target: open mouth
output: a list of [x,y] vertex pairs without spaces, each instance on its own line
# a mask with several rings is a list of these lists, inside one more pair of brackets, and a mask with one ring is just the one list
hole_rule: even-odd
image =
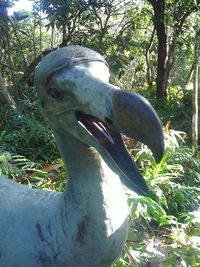
[[98,140],[100,144],[105,145],[109,145],[109,143],[114,144],[115,142],[115,136],[113,135],[114,131],[111,127],[111,126],[97,118],[91,115],[89,115],[80,111],[76,111],[75,113],[79,124],[84,128],[85,128],[88,133],[93,136]]
[[83,128],[100,143],[106,152],[115,164],[118,170],[127,180],[126,184],[130,187],[134,189],[137,193],[147,195],[148,193],[148,189],[146,183],[137,166],[132,159],[129,154],[126,148],[122,138],[121,134],[115,130],[112,126],[91,115],[84,113],[80,111],[75,111],[76,117],[79,124]]

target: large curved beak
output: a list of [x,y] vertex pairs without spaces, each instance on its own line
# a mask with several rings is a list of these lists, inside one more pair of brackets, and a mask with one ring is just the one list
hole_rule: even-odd
[[[126,90],[114,90],[112,101],[112,126],[116,131],[124,134],[129,137],[133,138],[147,145],[151,150],[157,163],[161,160],[164,152],[164,138],[163,133],[162,126],[158,117],[155,111],[148,101],[143,97],[137,94],[125,91]],[[136,164],[135,164],[133,160],[128,153],[119,134],[113,134],[119,137],[113,139],[116,144],[117,149],[117,153],[113,153],[113,156],[111,156],[116,163],[123,175],[120,175],[123,179],[124,184],[137,193],[143,195],[148,195],[149,191],[146,183]]]
[[[119,90],[115,87],[109,84],[107,87],[104,83],[104,88],[111,92],[107,96],[107,100],[101,106],[103,110],[110,110],[105,114],[110,114],[106,121],[98,112],[93,116],[80,112],[76,113],[78,121],[86,128],[88,132],[96,138],[103,149],[103,156],[109,166],[116,171],[116,168],[124,184],[132,190],[141,195],[148,195],[148,187],[141,173],[126,149],[120,133],[124,134],[129,137],[133,138],[147,145],[152,151],[155,158],[156,162],[160,161],[164,152],[164,141],[162,127],[159,119],[155,111],[148,101],[143,96],[123,90]],[[102,154],[101,149],[97,146],[98,151]],[[99,104],[101,101],[101,96],[99,96]],[[111,161],[106,159],[107,155]],[[106,158],[104,152],[106,152]]]

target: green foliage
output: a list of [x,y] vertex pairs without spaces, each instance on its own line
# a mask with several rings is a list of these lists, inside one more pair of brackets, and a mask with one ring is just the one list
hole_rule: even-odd
[[26,179],[26,175],[28,175],[28,173],[35,171],[39,171],[39,169],[37,169],[40,165],[28,159],[23,156],[12,153],[5,151],[0,151],[0,175],[4,176],[8,176],[13,179],[19,182],[20,182],[24,179]]
[[27,105],[23,105],[24,110],[22,110],[26,115],[22,113],[12,109],[4,107],[0,108],[0,116],[3,123],[1,126],[2,130],[0,136],[1,145],[0,146],[1,150],[6,150],[29,158],[35,160],[54,160],[58,155],[52,132],[45,127],[43,122],[38,120],[42,118],[42,114],[40,108],[36,103],[33,108],[28,107],[28,110],[26,106]]
[[11,157],[11,156],[9,152],[2,152],[0,155],[0,175],[6,175],[6,176],[10,174],[11,172],[11,167],[9,161],[10,163]]
[[63,191],[65,188],[66,180],[66,176],[63,164],[61,160],[56,160],[50,164],[47,162],[42,164],[28,159],[26,157],[16,154],[5,151],[0,151],[0,176],[7,176],[12,179],[20,183],[25,184],[33,188],[48,189],[52,190]]
[[[183,139],[184,133],[165,128],[165,135],[166,151],[162,161],[156,165],[148,148],[144,147],[138,152],[135,158],[141,166],[150,189],[150,197],[146,197],[138,196],[129,191],[127,192],[131,215],[131,222],[127,244],[129,248],[129,251],[140,266],[146,266],[150,263],[158,267],[160,262],[166,266],[193,266],[198,266],[199,259],[200,233],[200,219],[199,215],[200,195],[200,191],[199,187],[200,181],[199,171],[200,165],[200,161],[192,157],[192,152],[185,144]],[[131,266],[130,257],[126,258],[122,253],[122,258],[113,266]]]

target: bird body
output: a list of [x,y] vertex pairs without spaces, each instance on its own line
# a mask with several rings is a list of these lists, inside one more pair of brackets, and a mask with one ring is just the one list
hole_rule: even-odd
[[[68,190],[62,193],[27,188],[26,186],[18,184],[5,178],[0,177],[0,214],[6,214],[0,218],[1,229],[6,229],[6,231],[0,231],[0,245],[0,259],[1,267],[48,267],[61,266],[65,267],[72,266],[98,267],[109,266],[119,254],[126,239],[128,226],[128,213],[127,204],[119,178],[115,173],[110,170],[102,159],[95,150],[83,145],[72,137],[68,136],[69,145],[67,145],[68,158],[73,158],[75,162],[80,162],[80,165],[72,164],[70,171],[76,179],[71,178]],[[82,167],[87,165],[87,169]]]
[[139,95],[126,92],[108,83],[109,74],[107,65],[102,57],[92,50],[81,47],[65,47],[57,50],[44,58],[36,71],[35,82],[43,109],[48,119],[48,123],[52,130],[59,150],[67,170],[68,182],[65,192],[55,192],[32,189],[0,176],[0,267],[110,267],[120,253],[126,240],[128,228],[128,209],[121,182],[137,192],[145,195],[149,192],[144,179],[126,150],[120,132],[136,138],[150,147],[157,161],[161,159],[163,152],[163,136],[160,122],[155,112],[147,101]]
[[[68,137],[72,149],[68,155],[74,159],[77,158],[81,164],[77,166],[72,167],[71,171],[76,178],[76,182],[72,179],[67,191],[63,193],[30,189],[23,185],[19,185],[5,178],[0,177],[0,214],[6,214],[6,217],[0,216],[0,224],[5,231],[0,231],[0,259],[1,267],[54,267],[58,266],[65,267],[72,266],[77,267],[81,266],[90,267],[108,267],[116,258],[122,249],[127,236],[128,222],[128,211],[126,201],[121,184],[117,175],[108,168],[102,158],[97,155],[96,151],[88,147],[82,146],[83,153],[81,153],[80,141],[75,147],[76,140],[73,140]],[[83,165],[87,166],[84,174],[82,170]]]

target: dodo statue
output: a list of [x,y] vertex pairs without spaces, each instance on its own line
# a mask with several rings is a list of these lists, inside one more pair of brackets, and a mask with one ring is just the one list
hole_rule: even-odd
[[142,142],[150,148],[157,163],[161,160],[164,150],[163,133],[160,121],[156,113],[147,100],[140,95],[123,90],[109,83],[109,71],[107,63],[101,55],[90,49],[78,46],[70,46],[58,49],[44,57],[36,70],[35,83],[44,112],[48,119],[48,123],[53,132],[59,150],[67,170],[68,178],[66,190],[62,193],[28,188],[4,177],[0,177],[0,267],[110,267],[116,259],[124,246],[127,236],[129,218],[127,204],[123,186],[124,185],[139,194],[148,195],[148,188],[137,166],[129,155],[123,142],[121,133]]

